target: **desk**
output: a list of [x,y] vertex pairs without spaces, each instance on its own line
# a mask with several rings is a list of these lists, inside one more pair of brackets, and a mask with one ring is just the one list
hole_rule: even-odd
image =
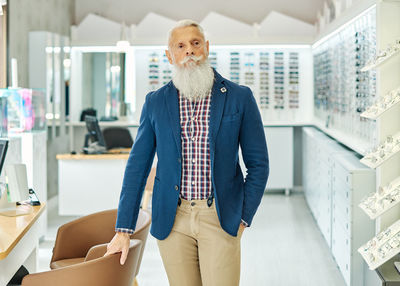
[[69,154],[60,154],[56,157],[58,161],[59,195],[59,215],[65,215],[82,216],[104,210],[117,208],[122,185],[123,177],[129,154],[124,154],[103,154],[93,155],[77,154],[73,155]]
[[40,206],[32,207],[33,211],[31,214],[23,216],[11,217],[0,216],[0,286],[6,285],[17,271],[21,265],[24,265],[31,274],[37,271],[37,253],[38,249],[41,226],[44,222],[44,217],[42,214],[45,208],[45,202]]

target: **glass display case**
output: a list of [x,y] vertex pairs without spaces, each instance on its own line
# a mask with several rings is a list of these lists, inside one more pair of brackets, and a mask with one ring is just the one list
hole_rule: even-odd
[[1,129],[5,128],[9,132],[15,133],[45,130],[46,126],[45,114],[46,110],[46,104],[45,89],[28,89],[20,88],[18,89],[0,89]]

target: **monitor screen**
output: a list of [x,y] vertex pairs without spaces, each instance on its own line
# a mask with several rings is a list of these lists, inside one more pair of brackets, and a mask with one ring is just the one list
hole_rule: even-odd
[[97,118],[93,116],[86,115],[85,118],[86,125],[88,132],[89,135],[90,133],[90,138],[92,142],[98,142],[98,144],[105,147],[105,143],[103,135],[101,130],[99,126]]
[[6,139],[0,139],[0,176],[2,171],[2,170],[6,156],[7,151],[8,147],[8,140]]

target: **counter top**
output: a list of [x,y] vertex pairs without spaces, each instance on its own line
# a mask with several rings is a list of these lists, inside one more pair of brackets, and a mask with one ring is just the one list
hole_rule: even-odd
[[19,206],[16,208],[31,208],[33,213],[26,215],[14,217],[0,216],[0,260],[5,259],[8,255],[27,232],[37,220],[44,210],[47,204],[43,203],[39,206]]
[[56,155],[57,160],[109,160],[128,159],[129,157],[129,153],[108,153],[104,154],[60,154]]

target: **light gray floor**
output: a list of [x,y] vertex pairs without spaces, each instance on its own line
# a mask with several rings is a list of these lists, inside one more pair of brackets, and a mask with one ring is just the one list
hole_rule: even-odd
[[[253,221],[252,227],[246,229],[242,237],[242,258],[241,285],[264,286],[264,285],[283,286],[344,286],[345,283],[330,253],[329,249],[313,219],[302,194],[292,193],[289,197],[279,194],[266,194]],[[139,286],[168,286],[167,279],[157,247],[155,239],[150,235],[149,236],[138,278]],[[49,211],[49,226],[46,238],[40,245],[39,256],[39,270],[44,271],[49,269],[48,265],[51,257],[51,253],[58,226],[75,218],[73,217],[61,217],[57,215],[57,209]]]

